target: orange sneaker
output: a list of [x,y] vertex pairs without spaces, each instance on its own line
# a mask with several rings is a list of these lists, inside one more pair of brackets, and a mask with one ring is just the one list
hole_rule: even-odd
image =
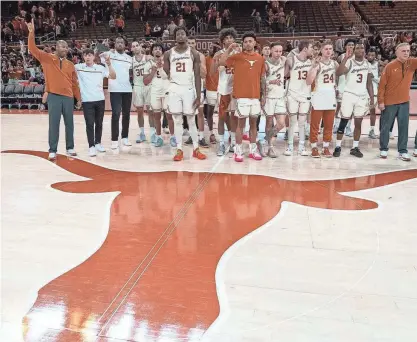
[[175,161],[182,161],[183,159],[183,151],[179,149],[178,148],[176,154],[173,159]]
[[320,158],[320,155],[317,147],[313,147],[315,148],[312,148],[311,153],[311,157],[316,158]]
[[328,147],[324,147],[322,151],[322,155],[326,158],[332,158],[332,154],[331,154],[329,149]]
[[196,148],[193,152],[193,157],[199,159],[199,160],[203,160],[207,158],[205,154],[201,153],[199,148]]

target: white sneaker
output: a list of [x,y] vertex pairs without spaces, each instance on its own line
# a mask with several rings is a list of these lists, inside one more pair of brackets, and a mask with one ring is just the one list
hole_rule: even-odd
[[56,153],[50,152],[48,156],[48,160],[52,160],[50,161],[55,160],[56,160]]
[[292,147],[288,147],[284,153],[285,156],[292,156],[293,154],[293,149]]
[[112,141],[111,144],[111,149],[115,149],[114,150],[119,148],[119,142],[117,141]]
[[306,147],[303,146],[299,147],[299,154],[302,156],[309,156],[309,154],[305,148]]
[[403,160],[404,161],[411,161],[411,159],[409,155],[407,154],[409,153],[399,153],[399,159]]
[[413,157],[417,157],[417,148],[416,148],[413,153]]
[[388,154],[388,152],[386,151],[380,151],[380,158],[385,159],[387,158]]
[[67,155],[70,156],[77,156],[77,154],[74,149],[68,149],[67,151]]
[[395,138],[394,134],[391,132],[389,134],[389,138],[390,140],[394,140]]
[[122,144],[125,146],[131,146],[133,145],[129,142],[128,138],[123,138],[122,140]]
[[106,149],[100,144],[96,144],[95,147],[95,149],[99,152],[106,152]]
[[91,157],[95,157],[97,155],[96,152],[96,148],[93,146],[89,148],[89,156]]

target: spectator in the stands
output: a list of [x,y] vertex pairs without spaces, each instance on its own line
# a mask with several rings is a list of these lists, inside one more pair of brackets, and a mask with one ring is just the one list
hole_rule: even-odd
[[287,28],[288,32],[294,33],[296,25],[296,14],[295,16],[294,11],[290,11],[290,13],[286,18],[287,24]]
[[222,26],[230,26],[231,14],[230,10],[227,8],[225,9],[224,10],[222,16]]
[[172,37],[173,37],[174,31],[177,26],[173,20],[171,20],[170,24],[168,26],[169,36]]
[[116,32],[115,21],[113,16],[110,16],[109,24],[110,30],[113,34],[114,33]]
[[220,17],[220,13],[217,12],[216,23],[216,28],[217,30],[221,30],[222,26],[222,18]]
[[168,29],[167,28],[163,31],[162,38],[164,40],[168,40],[170,36]]
[[182,15],[180,15],[179,18],[178,22],[178,26],[181,26],[186,27],[186,23]]
[[340,54],[344,53],[344,43],[342,37],[342,33],[340,32],[338,32],[336,41],[335,42],[335,51],[338,55],[342,55]]
[[115,25],[117,29],[118,34],[119,33],[123,33],[124,32],[125,24],[123,17],[119,15],[116,19],[115,21]]
[[145,24],[145,38],[148,39],[151,37],[151,27],[149,23],[147,21]]
[[253,17],[253,24],[255,32],[256,33],[260,33],[261,31],[261,24],[262,20],[259,12],[256,11],[256,9],[253,9],[251,16]]
[[160,37],[162,34],[162,28],[157,24],[156,24],[153,29],[153,31],[152,29],[153,33],[152,35],[155,37]]

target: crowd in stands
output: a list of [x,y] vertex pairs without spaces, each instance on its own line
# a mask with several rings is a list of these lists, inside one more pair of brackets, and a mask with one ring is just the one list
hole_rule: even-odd
[[[207,8],[199,7],[197,3],[156,1],[140,2],[140,6],[135,7],[130,2],[123,5],[118,2],[89,2],[83,1],[82,5],[84,9],[84,25],[95,25],[107,20],[114,22],[114,35],[123,34],[124,20],[132,13],[143,21],[145,29],[145,37],[142,42],[145,54],[149,54],[152,43],[157,41],[163,44],[167,50],[170,46],[165,40],[173,37],[173,32],[177,26],[188,26],[187,21],[202,17],[216,29],[231,25],[231,10],[225,6],[221,10],[217,8],[215,3],[206,3]],[[44,78],[40,65],[26,50],[24,40],[27,35],[27,27],[25,21],[28,12],[35,20],[37,36],[52,29],[51,22],[62,26],[59,37],[65,37],[75,19],[75,13],[71,9],[81,4],[75,1],[63,2],[55,2],[51,1],[47,3],[32,2],[19,4],[19,15],[2,24],[2,34],[1,78],[3,84],[20,80],[29,80],[43,84]],[[374,49],[377,53],[378,58],[383,66],[395,57],[395,47],[398,43],[405,42],[410,43],[412,56],[417,56],[417,40],[416,33],[400,32],[390,39],[382,39],[380,33],[376,32],[367,38],[363,35],[357,36],[365,45],[367,50]],[[285,1],[269,1],[264,8],[273,27],[275,18],[279,18],[277,28],[279,32],[293,30],[292,21],[287,19],[294,13],[285,14]],[[73,39],[69,46],[68,58],[75,63],[82,62],[82,50],[86,48],[94,49],[99,41],[78,41]],[[166,22],[163,27],[156,25],[152,28],[147,20],[155,17],[166,17]],[[335,42],[336,56],[344,51],[343,43],[344,37],[341,32]],[[56,50],[54,45],[45,43],[43,47],[44,51],[52,53]],[[114,43],[114,38],[100,40],[100,42],[112,48]],[[284,44],[284,50],[288,53],[293,49],[289,41]],[[71,16],[59,18],[65,9],[69,9]],[[258,17],[259,13],[255,11],[251,14],[254,18]],[[321,42],[326,38],[322,37]]]
[[[296,27],[297,21],[297,17],[293,10],[286,14],[284,10],[285,8],[286,1],[270,1],[265,7],[264,21],[266,24],[266,30],[270,32],[277,33],[289,32],[294,33]],[[260,14],[254,9],[252,13],[252,17],[254,17],[254,22],[255,32],[261,32],[261,23],[262,23]]]

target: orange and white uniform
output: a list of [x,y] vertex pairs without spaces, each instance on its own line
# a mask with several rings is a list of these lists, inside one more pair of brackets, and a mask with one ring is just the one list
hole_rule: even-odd
[[219,79],[219,72],[218,70],[213,74],[210,73],[211,67],[213,62],[214,62],[212,57],[208,56],[207,58],[206,56],[206,68],[207,72],[206,81],[206,101],[208,105],[212,106],[216,106],[217,98],[217,94]]
[[[217,91],[218,93],[218,97],[219,115],[224,116],[225,112],[235,111],[235,101],[232,97],[234,81],[234,68],[226,66],[219,66],[219,74],[218,87]],[[223,49],[216,54],[221,55],[227,50]],[[232,55],[237,54],[233,50]]]
[[293,64],[290,73],[290,78],[289,82],[287,86],[287,101],[288,111],[290,115],[301,114],[308,114],[310,110],[311,102],[311,85],[307,85],[306,80],[308,72],[311,68],[312,64],[310,59],[306,59],[305,61],[301,61],[295,54],[293,60]]
[[228,58],[225,66],[229,68],[234,67],[234,79],[233,96],[236,100],[236,110],[235,115],[242,118],[250,116],[257,116],[261,114],[260,96],[261,94],[261,77],[265,75],[265,61],[263,57],[257,53],[250,54],[245,52],[241,52],[233,55]]
[[368,74],[372,73],[369,62],[366,60],[359,62],[352,58],[347,61],[346,66],[348,70],[346,77],[346,81],[341,104],[341,118],[351,119],[352,113],[355,118],[359,118],[363,117],[369,113],[369,96],[367,88],[367,84]]
[[319,110],[336,110],[336,70],[338,66],[336,61],[330,60],[328,64],[321,62],[319,64],[319,68],[314,82],[315,86],[312,95],[312,105],[314,109]]
[[194,62],[190,46],[188,49],[182,53],[177,52],[174,48],[171,49],[170,60],[170,82],[167,90],[168,95],[166,100],[167,104],[167,109],[170,114],[177,115],[195,115],[194,100],[195,102],[196,96],[194,74]]
[[[271,116],[277,114],[286,114],[287,111],[285,97],[284,79],[285,69],[285,59],[280,57],[279,63],[276,65],[266,60],[265,62],[267,66],[266,86],[267,88],[265,107],[264,109],[267,116]],[[271,84],[268,82],[278,80],[279,80],[281,84]]]

